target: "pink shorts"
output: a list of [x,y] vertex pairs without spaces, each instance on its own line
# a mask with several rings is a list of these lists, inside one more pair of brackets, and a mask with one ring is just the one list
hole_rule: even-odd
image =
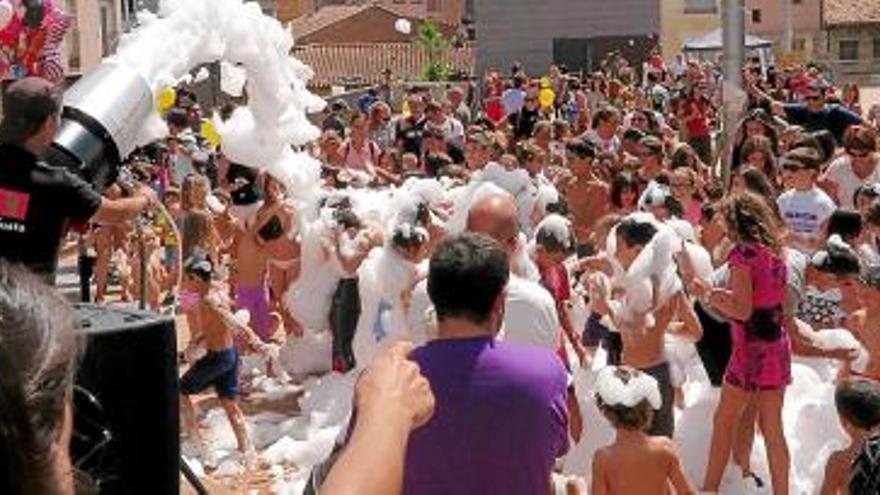
[[272,326],[272,320],[270,316],[269,299],[268,289],[264,285],[256,286],[244,286],[238,285],[236,288],[236,304],[239,309],[247,309],[250,313],[250,325],[253,330],[264,342],[268,342],[271,336]]
[[791,383],[791,350],[790,341],[783,328],[781,338],[771,341],[761,340],[752,335],[748,334],[742,324],[736,323],[732,326],[733,338],[733,347],[732,352],[725,375],[725,382],[748,391],[775,390],[782,389]]

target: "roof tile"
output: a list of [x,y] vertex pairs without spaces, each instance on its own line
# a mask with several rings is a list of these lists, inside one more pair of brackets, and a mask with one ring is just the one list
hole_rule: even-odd
[[303,38],[372,8],[382,9],[398,17],[414,20],[422,20],[427,18],[425,10],[422,6],[405,4],[397,5],[391,5],[371,3],[327,5],[312,13],[301,16],[291,21],[291,25],[295,38]]
[[[326,87],[332,85],[371,85],[381,82],[383,71],[388,67],[396,78],[406,80],[420,79],[428,65],[428,56],[421,46],[411,43],[353,43],[351,44],[311,44],[294,47],[293,55],[313,69],[316,77],[309,83],[313,87]],[[472,43],[459,48],[450,48],[444,58],[444,62],[450,65],[454,71],[459,71],[469,74],[473,72],[476,50]]]

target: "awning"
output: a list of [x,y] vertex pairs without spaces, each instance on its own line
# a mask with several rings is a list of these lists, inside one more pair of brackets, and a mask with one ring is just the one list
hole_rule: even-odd
[[[683,48],[684,51],[721,51],[723,48],[723,39],[722,30],[718,28],[700,37],[690,39],[685,42]],[[772,41],[755,36],[750,35],[746,35],[745,40],[745,47],[748,49],[753,49],[768,48],[772,47]]]

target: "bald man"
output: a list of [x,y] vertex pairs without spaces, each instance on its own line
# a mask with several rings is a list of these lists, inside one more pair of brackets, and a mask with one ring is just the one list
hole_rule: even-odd
[[[502,190],[496,190],[483,195],[474,202],[468,211],[467,230],[486,234],[500,243],[509,254],[511,262],[511,275],[507,287],[504,322],[501,332],[502,338],[508,342],[547,348],[555,351],[559,344],[559,322],[554,300],[550,294],[539,284],[518,276],[514,265],[520,247],[517,209],[514,197]],[[425,282],[418,285],[413,296],[409,316],[412,336],[417,345],[433,338],[433,310],[427,297]]]

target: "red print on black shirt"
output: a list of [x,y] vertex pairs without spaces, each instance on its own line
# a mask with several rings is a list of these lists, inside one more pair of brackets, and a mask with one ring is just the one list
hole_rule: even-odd
[[7,189],[0,188],[0,217],[8,218],[20,221],[24,221],[26,217],[30,198],[29,194]]

